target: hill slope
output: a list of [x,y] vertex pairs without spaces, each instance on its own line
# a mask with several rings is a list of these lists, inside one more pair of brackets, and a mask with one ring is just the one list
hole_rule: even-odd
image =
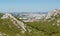
[[[23,28],[21,28],[21,22],[19,27],[19,29],[18,26],[17,26],[13,23],[13,21],[11,21],[10,17],[6,19],[0,19],[0,34],[2,34],[2,35],[6,35],[6,36],[9,35],[9,36],[60,36],[60,11],[58,10],[53,11],[52,13],[49,13],[49,14],[48,13],[45,19],[42,20],[41,21],[34,21],[34,22],[23,22],[24,23],[24,28],[27,30],[25,32],[21,30],[24,30]],[[17,25],[18,25],[17,20],[16,23],[17,23]],[[50,17],[50,18],[47,18],[47,17]],[[17,19],[17,18],[16,19]],[[46,18],[47,18],[47,19]],[[14,21],[15,21],[15,20]]]

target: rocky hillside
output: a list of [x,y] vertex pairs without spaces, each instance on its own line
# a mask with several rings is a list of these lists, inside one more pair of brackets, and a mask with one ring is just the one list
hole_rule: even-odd
[[[40,21],[34,22],[30,22],[26,23],[27,25],[32,27],[33,28],[34,28],[39,31],[40,35],[40,36],[60,36],[60,10],[54,9],[56,10],[52,10],[54,11],[48,13],[46,17],[47,18],[43,18],[45,19]],[[37,31],[37,33],[38,33],[38,32]],[[44,35],[42,35],[42,34],[43,34]]]
[[51,18],[51,16],[55,16],[59,14],[60,14],[60,10],[56,9],[50,12],[46,15],[46,19]]
[[22,30],[26,31],[24,23],[18,20],[13,16],[10,14],[6,14],[2,16],[1,19],[10,19],[18,29],[19,28],[20,28],[21,26]]
[[48,13],[44,19],[39,21],[27,22],[23,22],[19,20],[10,14],[6,14],[1,17],[0,20],[0,35],[3,36],[60,36],[60,10],[56,9]]

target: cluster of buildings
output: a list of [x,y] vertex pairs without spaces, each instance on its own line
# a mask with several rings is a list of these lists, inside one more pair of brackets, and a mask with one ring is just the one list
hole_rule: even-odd
[[31,22],[36,20],[40,20],[44,18],[45,16],[46,18],[46,14],[24,14],[19,16],[21,17],[18,19],[23,19],[24,22]]

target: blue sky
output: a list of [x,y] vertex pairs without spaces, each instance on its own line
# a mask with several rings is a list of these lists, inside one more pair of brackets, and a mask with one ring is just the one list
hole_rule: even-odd
[[0,11],[3,12],[37,12],[42,11],[40,12],[45,12],[55,9],[60,9],[60,0],[0,0]]

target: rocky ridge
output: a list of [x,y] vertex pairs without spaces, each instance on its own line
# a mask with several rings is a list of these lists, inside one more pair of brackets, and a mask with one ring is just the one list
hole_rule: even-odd
[[23,22],[22,22],[18,20],[13,16],[10,14],[7,13],[0,18],[2,19],[8,19],[9,18],[14,24],[17,28],[22,28],[22,32],[25,32],[27,30],[25,29],[26,27]]

